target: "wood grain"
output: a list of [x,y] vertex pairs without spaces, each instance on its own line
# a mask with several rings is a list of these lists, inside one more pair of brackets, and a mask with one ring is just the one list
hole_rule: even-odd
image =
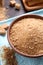
[[43,3],[35,5],[36,6],[31,6],[31,7],[27,5],[28,4],[24,1],[26,0],[22,0],[23,3],[26,11],[30,11],[34,10],[41,9],[43,8]]

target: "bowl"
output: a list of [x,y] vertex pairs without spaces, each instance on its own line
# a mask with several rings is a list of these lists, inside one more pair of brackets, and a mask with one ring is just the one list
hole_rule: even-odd
[[13,25],[14,24],[24,18],[35,18],[43,20],[43,17],[38,15],[32,15],[34,14],[28,15],[29,14],[25,15],[19,17],[10,24],[7,34],[8,41],[11,46],[15,52],[21,55],[27,57],[31,57],[31,58],[35,57],[33,58],[43,56],[43,54],[33,55],[26,54],[22,52],[21,53],[18,49],[17,50],[11,42],[10,37],[10,32],[11,28]]

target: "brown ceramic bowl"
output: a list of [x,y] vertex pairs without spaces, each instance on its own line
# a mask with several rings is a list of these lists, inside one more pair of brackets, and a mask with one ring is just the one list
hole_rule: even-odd
[[43,56],[43,54],[33,55],[28,55],[24,53],[19,51],[19,50],[15,48],[11,42],[10,37],[10,30],[13,24],[14,24],[20,20],[24,18],[33,18],[42,19],[43,21],[43,17],[41,16],[35,15],[31,14],[33,15],[24,15],[19,17],[15,20],[13,21],[9,27],[7,35],[8,39],[8,41],[13,49],[15,51],[19,54],[26,57],[38,57]]

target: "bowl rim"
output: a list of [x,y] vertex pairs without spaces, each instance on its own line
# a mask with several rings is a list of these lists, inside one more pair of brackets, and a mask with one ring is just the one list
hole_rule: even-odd
[[11,43],[10,36],[10,30],[13,24],[14,24],[20,20],[28,17],[29,18],[35,18],[43,20],[43,16],[41,16],[34,14],[25,14],[27,15],[23,15],[17,18],[13,21],[12,22],[9,27],[7,33],[7,38],[9,43],[15,52],[23,56],[27,57],[34,58],[38,57],[43,56],[43,54],[32,55],[26,54],[22,52],[17,49],[15,48],[17,47],[13,47],[15,46]]

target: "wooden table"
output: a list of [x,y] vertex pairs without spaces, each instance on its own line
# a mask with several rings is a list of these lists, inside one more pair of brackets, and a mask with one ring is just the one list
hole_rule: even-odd
[[16,2],[21,4],[21,6],[20,10],[15,10],[15,8],[14,7],[10,7],[9,5],[9,1],[11,0],[5,0],[5,5],[4,5],[6,9],[8,9],[7,15],[11,17],[18,16],[27,12],[25,11],[22,3],[21,0],[16,0]]

